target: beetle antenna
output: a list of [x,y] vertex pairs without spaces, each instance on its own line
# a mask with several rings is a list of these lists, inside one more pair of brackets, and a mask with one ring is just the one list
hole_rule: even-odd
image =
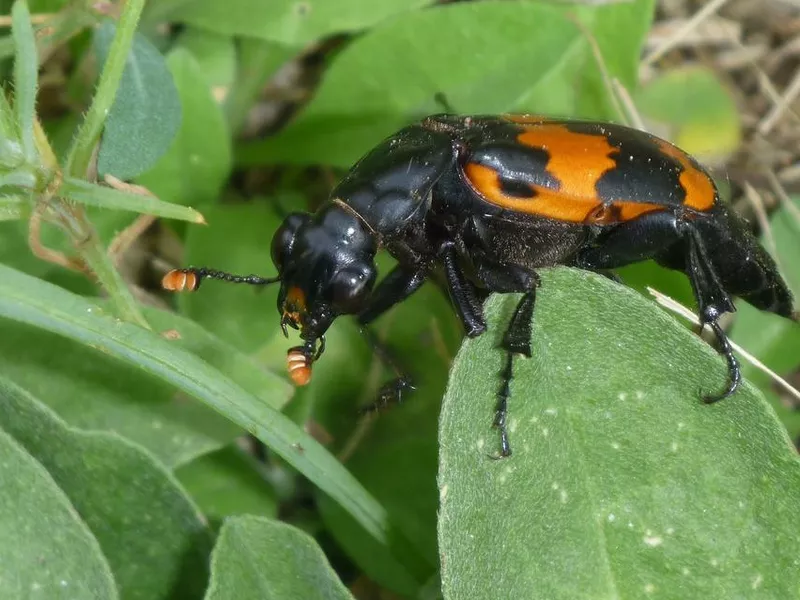
[[194,291],[198,289],[203,279],[215,279],[233,283],[244,283],[252,285],[262,286],[280,282],[280,277],[264,278],[257,275],[237,275],[203,267],[190,267],[182,269],[176,269],[169,272],[162,278],[162,287],[167,290],[174,291]]

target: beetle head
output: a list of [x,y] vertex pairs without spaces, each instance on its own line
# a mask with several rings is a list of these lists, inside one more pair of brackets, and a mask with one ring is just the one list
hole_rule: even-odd
[[278,308],[284,333],[287,325],[299,330],[307,345],[313,346],[325,333],[336,317],[360,312],[369,296],[377,275],[374,259],[377,241],[360,218],[353,213],[337,204],[329,204],[314,215],[295,213],[289,214],[275,234],[272,243],[272,257],[281,278],[281,288],[278,298]]

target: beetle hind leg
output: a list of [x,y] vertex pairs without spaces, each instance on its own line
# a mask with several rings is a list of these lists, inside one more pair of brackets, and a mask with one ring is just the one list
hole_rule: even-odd
[[685,238],[687,243],[686,271],[698,303],[701,324],[710,326],[717,339],[720,352],[727,360],[729,380],[727,388],[721,393],[716,395],[705,395],[702,399],[707,403],[714,403],[730,396],[737,390],[741,382],[741,375],[739,365],[727,336],[718,323],[719,318],[726,312],[735,312],[735,307],[713,268],[700,235],[693,227],[687,225]]
[[720,394],[714,395],[703,395],[703,401],[708,404],[715,403],[728,397],[735,393],[741,382],[741,374],[739,364],[733,352],[730,342],[722,329],[716,321],[708,323],[716,337],[720,347],[721,354],[725,357],[728,364],[729,382],[727,389]]

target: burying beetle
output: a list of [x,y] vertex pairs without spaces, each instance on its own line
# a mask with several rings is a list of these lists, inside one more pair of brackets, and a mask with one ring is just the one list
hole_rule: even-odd
[[[728,363],[729,383],[723,392],[703,398],[712,403],[734,394],[741,381],[739,366],[718,318],[735,309],[730,296],[738,296],[757,308],[796,320],[792,297],[775,264],[741,219],[722,203],[712,178],[693,158],[666,141],[626,126],[595,122],[556,120],[530,115],[467,116],[433,115],[392,135],[361,159],[335,188],[329,201],[314,214],[290,213],[272,239],[272,257],[279,274],[274,278],[235,275],[205,268],[179,269],[164,276],[164,288],[196,290],[204,278],[256,285],[281,284],[278,300],[281,327],[299,329],[304,345],[290,349],[286,363],[296,385],[310,381],[312,365],[324,351],[324,335],[336,317],[355,314],[363,327],[418,290],[435,269],[442,268],[453,304],[468,336],[475,337],[486,331],[481,302],[490,293],[523,293],[500,344],[506,353],[494,422],[501,435],[500,457],[512,454],[505,423],[514,355],[530,356],[531,325],[538,281],[536,268],[564,265],[602,272],[647,259],[687,274],[697,300],[701,322],[711,328]],[[373,291],[377,274],[374,258],[383,247],[399,262]],[[398,396],[410,384],[399,377],[392,388]]]

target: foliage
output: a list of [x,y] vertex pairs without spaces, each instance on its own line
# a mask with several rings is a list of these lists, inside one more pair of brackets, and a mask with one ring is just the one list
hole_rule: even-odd
[[[724,87],[708,72],[677,72],[637,91],[637,65],[654,9],[652,0],[617,3],[453,2],[378,0],[85,2],[15,0],[9,30],[0,43],[0,385],[0,597],[68,598],[349,598],[389,592],[405,598],[776,598],[796,594],[800,467],[786,431],[800,436],[800,418],[783,405],[766,377],[750,368],[742,394],[710,408],[699,403],[698,390],[723,384],[725,364],[706,344],[642,295],[595,275],[566,269],[545,270],[534,321],[534,356],[516,360],[510,428],[515,455],[492,462],[498,439],[490,427],[501,357],[495,347],[513,299],[495,296],[487,302],[490,333],[465,343],[446,296],[432,283],[377,321],[376,333],[393,348],[419,389],[407,402],[379,416],[359,414],[388,376],[349,320],[336,322],[310,385],[297,391],[287,381],[274,292],[207,284],[199,294],[168,298],[145,275],[123,272],[108,248],[157,220],[160,233],[181,243],[185,262],[271,276],[269,242],[285,211],[312,209],[347,167],[386,134],[438,108],[439,92],[461,112],[525,111],[626,121],[612,79],[629,90],[648,122],[672,126],[673,137],[712,156],[738,143],[739,122]],[[322,51],[321,78],[308,102],[273,134],[254,136],[247,119],[281,66]],[[742,307],[732,335],[783,375],[800,366],[800,331],[792,324]],[[777,253],[793,286],[800,285],[796,222],[788,206],[774,216]],[[623,274],[636,291],[649,284],[689,302],[685,279],[646,263]],[[45,76],[53,63],[66,70],[56,91]],[[245,182],[257,176],[271,183],[254,194]],[[47,109],[54,96],[71,109],[68,115]]]

